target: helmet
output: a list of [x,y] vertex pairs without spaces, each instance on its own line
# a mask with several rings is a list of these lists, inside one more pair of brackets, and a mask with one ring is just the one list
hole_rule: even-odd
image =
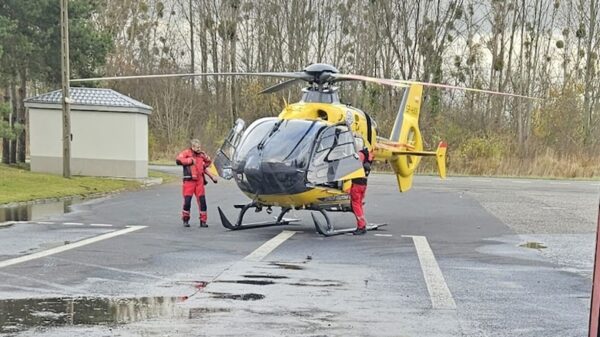
[[195,152],[201,152],[201,144],[199,140],[197,139],[192,139],[190,142],[191,149]]

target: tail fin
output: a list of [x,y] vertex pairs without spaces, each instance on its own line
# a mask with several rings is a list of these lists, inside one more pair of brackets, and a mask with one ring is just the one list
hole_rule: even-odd
[[403,137],[406,138],[407,129],[414,125],[418,129],[418,124],[420,111],[423,86],[416,84],[412,84],[406,88],[399,108],[391,134],[389,140],[396,142],[403,142]]
[[446,178],[446,156],[447,144],[444,142],[440,142],[436,151],[423,151],[423,143],[418,123],[421,104],[422,85],[418,84],[411,84],[404,93],[402,100],[390,138],[386,139],[378,137],[375,147],[375,159],[381,161],[385,160],[390,163],[396,175],[400,192],[404,192],[408,190],[412,187],[413,175],[422,157],[435,157],[437,162],[440,178]]
[[435,153],[440,178],[445,179],[446,177],[446,159],[447,143],[443,142],[440,142],[437,149]]
[[[390,137],[391,141],[409,145],[416,151],[423,151],[423,144],[418,124],[423,87],[417,84],[411,84],[405,91],[402,100]],[[401,192],[409,190],[412,186],[413,174],[420,161],[420,157],[411,155],[396,155],[389,161],[396,174],[399,188]]]

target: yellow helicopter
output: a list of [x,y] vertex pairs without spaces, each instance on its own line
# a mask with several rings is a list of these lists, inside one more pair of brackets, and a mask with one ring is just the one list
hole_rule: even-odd
[[[283,82],[266,89],[260,93],[273,93],[299,81],[304,81],[308,83],[299,102],[286,105],[278,117],[260,118],[246,128],[245,121],[238,119],[214,157],[212,170],[224,179],[234,179],[241,191],[251,199],[250,203],[233,206],[240,209],[236,222],[232,223],[218,206],[222,225],[228,229],[233,230],[286,225],[299,220],[285,218],[286,213],[293,209],[320,212],[325,220],[324,225],[311,213],[316,231],[326,237],[351,232],[356,228],[336,229],[326,212],[351,212],[349,191],[352,179],[366,176],[354,144],[359,143],[373,154],[374,161],[387,161],[395,173],[400,192],[411,189],[414,173],[422,157],[435,157],[440,177],[446,178],[446,143],[440,142],[435,151],[424,151],[422,138],[419,127],[419,117],[423,87],[428,86],[457,89],[519,97],[525,96],[430,83],[376,78],[349,74],[342,74],[332,65],[320,63],[310,65],[300,72],[234,73],[170,74],[95,78],[71,80],[75,82],[105,80],[199,76],[258,76],[288,78]],[[399,110],[389,138],[379,137],[376,123],[366,112],[341,102],[335,84],[342,81],[361,81],[404,88]],[[259,213],[264,207],[269,215],[273,207],[280,207],[281,211],[274,221],[243,224],[243,217],[250,208]],[[382,225],[369,224],[366,230],[374,230]]]

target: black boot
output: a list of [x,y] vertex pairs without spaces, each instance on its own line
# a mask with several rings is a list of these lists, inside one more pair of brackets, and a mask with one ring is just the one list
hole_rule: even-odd
[[183,226],[186,227],[190,227],[189,220],[183,220]]
[[353,235],[365,235],[367,232],[368,231],[364,228],[360,229],[356,229],[353,233]]
[[205,228],[209,227],[208,226],[208,224],[206,222],[202,221],[200,223],[200,227]]

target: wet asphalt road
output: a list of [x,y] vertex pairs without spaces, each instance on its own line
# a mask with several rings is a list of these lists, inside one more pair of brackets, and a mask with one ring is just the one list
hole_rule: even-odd
[[[220,227],[216,205],[222,205],[232,220],[236,216],[232,204],[247,202],[232,182],[221,181],[218,185],[208,185],[209,229],[186,228],[179,225],[180,189],[178,182],[119,195],[76,206],[73,213],[0,228],[0,336],[78,336],[227,336],[231,335],[274,336],[578,336],[586,335],[599,188],[599,182],[453,177],[444,182],[434,177],[417,177],[412,192],[399,194],[392,175],[373,175],[368,189],[366,214],[369,222],[390,224],[363,237],[345,236],[326,238],[316,235],[308,211],[289,214],[302,221],[297,225],[232,232]],[[338,227],[352,227],[355,219],[347,213],[332,216]],[[8,261],[38,253],[39,257],[4,266]],[[548,248],[534,249],[519,246],[527,242],[539,242]],[[87,243],[75,248],[41,256],[76,243]],[[271,252],[262,245],[281,239]],[[251,216],[256,220],[268,218],[263,213]]]

